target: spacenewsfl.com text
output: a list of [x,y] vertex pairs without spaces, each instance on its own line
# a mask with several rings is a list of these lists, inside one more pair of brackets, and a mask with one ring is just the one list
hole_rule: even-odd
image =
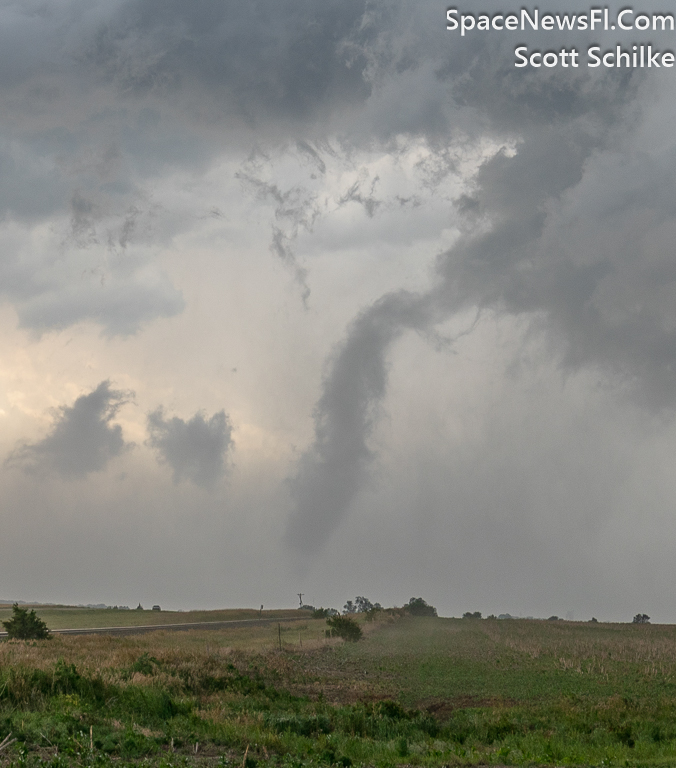
[[[674,15],[667,13],[637,13],[631,8],[625,7],[616,14],[611,14],[608,8],[594,8],[585,13],[540,13],[538,8],[528,9],[523,7],[519,12],[507,13],[462,13],[456,8],[448,8],[446,18],[448,32],[458,32],[462,36],[490,31],[525,32],[529,31],[560,32],[587,31],[609,32],[613,30],[673,33],[675,29]],[[587,47],[585,63],[588,68],[673,68],[676,58],[672,50],[658,48],[651,43],[621,44],[604,47],[595,44]],[[515,47],[515,67],[551,68],[555,67],[574,68],[581,66],[581,53],[574,47],[548,50],[530,49],[525,44]]]

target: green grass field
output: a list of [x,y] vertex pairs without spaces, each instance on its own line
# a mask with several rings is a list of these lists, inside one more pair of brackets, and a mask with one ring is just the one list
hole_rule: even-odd
[[422,766],[485,765],[676,766],[676,627],[555,622],[397,618],[387,615],[365,627],[365,639],[353,645],[325,637],[323,620],[281,624],[282,652],[277,624],[212,631],[160,632],[135,637],[56,637],[48,642],[0,642],[0,742],[10,731],[18,741],[0,752],[0,760],[12,765],[124,765],[173,766],[196,764],[253,768],[260,766]]
[[[288,618],[299,615],[297,610],[260,611],[249,609],[206,610],[184,612],[170,611],[103,609],[96,609],[66,606],[35,606],[27,605],[22,607],[35,610],[36,614],[45,622],[50,629],[82,629],[108,627],[177,624],[218,621],[266,618]],[[0,621],[5,621],[11,617],[12,605],[1,605],[0,610]]]

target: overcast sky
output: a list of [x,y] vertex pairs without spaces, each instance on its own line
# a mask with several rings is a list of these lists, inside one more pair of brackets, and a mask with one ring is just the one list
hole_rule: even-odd
[[[622,621],[645,611],[657,622],[676,622],[676,421],[676,68],[589,68],[587,47],[676,49],[676,34],[651,31],[449,32],[445,4],[426,0],[5,0],[0,7],[0,598],[56,602],[161,605],[166,608],[293,607],[300,591],[311,604],[340,607],[358,594],[391,606],[421,595],[447,616],[472,611]],[[519,44],[534,50],[578,49],[580,67],[514,67]],[[462,13],[520,11],[488,0],[454,6]],[[590,5],[540,2],[540,12],[590,14]],[[665,9],[636,2],[633,15]]]

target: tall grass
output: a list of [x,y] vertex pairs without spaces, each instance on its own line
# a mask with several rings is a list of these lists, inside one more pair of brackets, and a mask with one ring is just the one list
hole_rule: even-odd
[[122,638],[100,636],[58,637],[49,642],[0,642],[0,742],[10,731],[19,741],[0,754],[0,758],[15,765],[176,765],[197,762],[255,768],[256,764],[390,767],[397,765],[676,765],[676,627],[481,620],[390,619],[364,627],[367,639],[350,645],[324,638],[324,621],[283,626],[281,653],[277,625],[212,632],[166,632]]

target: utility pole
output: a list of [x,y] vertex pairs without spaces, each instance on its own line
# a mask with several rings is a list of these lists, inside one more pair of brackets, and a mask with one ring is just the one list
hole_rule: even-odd
[[303,602],[302,600],[303,596],[304,593],[297,593],[299,598],[300,604],[300,605],[298,606],[302,608]]

